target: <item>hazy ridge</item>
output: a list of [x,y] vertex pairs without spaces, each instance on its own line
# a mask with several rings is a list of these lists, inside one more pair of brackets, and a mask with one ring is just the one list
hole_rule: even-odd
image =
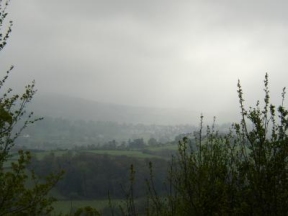
[[178,109],[141,107],[105,103],[73,97],[54,94],[40,94],[35,96],[35,98],[29,107],[36,115],[66,118],[74,120],[97,121],[110,121],[122,123],[145,124],[159,124],[163,125],[186,124],[199,124],[200,112]]

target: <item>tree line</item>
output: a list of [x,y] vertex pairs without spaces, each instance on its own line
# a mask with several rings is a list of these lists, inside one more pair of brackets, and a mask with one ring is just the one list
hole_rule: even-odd
[[167,177],[166,171],[168,167],[168,161],[163,159],[151,158],[147,159],[124,156],[103,155],[90,152],[78,152],[66,151],[68,152],[60,156],[56,156],[53,152],[40,159],[34,158],[29,166],[29,169],[33,170],[38,177],[45,177],[49,173],[54,173],[60,170],[66,170],[60,182],[55,187],[62,197],[68,200],[104,199],[108,199],[108,194],[110,194],[112,198],[119,199],[125,198],[123,192],[126,190],[129,177],[129,168],[132,163],[137,171],[135,178],[137,179],[135,187],[137,197],[143,197],[146,193],[145,179],[149,179],[149,172],[148,165],[151,161],[155,166],[155,177],[157,180],[157,189],[159,192],[163,191],[163,183]]

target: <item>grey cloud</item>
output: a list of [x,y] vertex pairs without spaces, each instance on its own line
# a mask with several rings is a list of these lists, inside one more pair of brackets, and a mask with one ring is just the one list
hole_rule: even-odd
[[[178,106],[201,111],[217,112],[230,107],[236,96],[236,82],[239,77],[255,95],[248,95],[251,100],[261,94],[262,88],[261,83],[266,71],[270,72],[275,83],[274,87],[285,85],[286,71],[287,66],[286,62],[288,39],[287,16],[285,12],[288,2],[280,0],[274,1],[247,0],[191,1],[161,1],[109,0],[95,1],[89,0],[81,1],[67,0],[55,1],[29,0],[25,1],[11,1],[10,17],[15,23],[9,46],[2,61],[15,63],[21,81],[17,85],[27,80],[36,79],[39,91],[58,92],[108,102],[149,106],[176,107]],[[256,80],[260,90],[255,90]]]

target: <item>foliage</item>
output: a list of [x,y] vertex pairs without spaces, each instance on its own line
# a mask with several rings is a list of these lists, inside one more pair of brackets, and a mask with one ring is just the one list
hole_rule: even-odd
[[166,160],[157,158],[130,157],[126,156],[102,154],[95,154],[91,152],[77,152],[67,151],[67,153],[58,156],[52,153],[43,157],[42,159],[38,160],[34,158],[32,161],[30,168],[34,170],[37,175],[44,176],[48,173],[53,173],[60,167],[65,170],[65,174],[60,182],[55,187],[61,196],[67,200],[106,199],[109,191],[112,199],[123,199],[123,190],[125,191],[129,184],[126,179],[129,177],[129,171],[126,169],[132,164],[137,172],[134,177],[135,181],[134,188],[136,197],[140,197],[145,196],[146,192],[144,178],[150,175],[147,166],[148,161],[151,160],[155,165],[157,181],[157,188],[161,193],[161,184],[165,179],[166,171],[168,164]]
[[[53,209],[51,204],[54,200],[53,198],[48,196],[48,193],[60,178],[62,173],[46,176],[45,180],[41,180],[32,172],[28,172],[27,167],[31,159],[31,153],[20,150],[16,153],[13,152],[13,146],[15,149],[15,140],[20,137],[21,132],[30,124],[32,124],[41,119],[38,119],[33,118],[33,113],[26,113],[26,106],[32,99],[36,91],[34,89],[34,82],[26,86],[23,94],[13,94],[11,89],[4,90],[4,85],[13,67],[12,65],[4,77],[0,82],[0,89],[2,93],[0,97],[0,215],[48,215]],[[11,32],[12,23],[10,20],[7,31],[3,30],[4,21],[7,15],[6,10],[10,0],[4,1],[0,0],[0,51],[4,48]],[[13,154],[16,155],[17,160],[11,163]]]
[[175,197],[172,202],[175,204],[177,215],[229,215],[233,214],[244,215],[285,215],[288,211],[287,200],[288,196],[287,161],[288,156],[287,141],[288,141],[286,131],[288,127],[287,116],[288,112],[283,106],[285,94],[285,88],[283,89],[282,98],[282,103],[278,109],[278,116],[276,115],[275,106],[270,103],[270,99],[268,85],[268,75],[266,74],[264,82],[264,108],[261,109],[259,100],[255,108],[245,109],[244,104],[243,92],[239,80],[238,85],[238,95],[240,103],[241,113],[242,119],[240,124],[234,124],[230,133],[223,136],[214,131],[214,127],[207,128],[205,137],[203,134],[202,117],[201,118],[200,130],[198,134],[195,134],[197,141],[196,146],[191,146],[189,139],[185,138],[179,144],[179,154],[177,159],[174,159],[173,169],[170,175],[172,185],[175,192]]
[[[0,174],[0,180],[1,184],[0,191],[0,202],[1,200],[0,209],[0,215],[48,215],[53,209],[51,205],[55,199],[46,195],[51,189],[58,181],[61,175],[51,175],[47,176],[45,181],[43,184],[32,171],[28,176],[26,168],[31,158],[30,152],[18,151],[19,159],[15,162],[11,162],[11,167],[7,171],[1,167]],[[30,186],[26,185],[30,182]]]
[[[211,127],[204,128],[202,115],[199,132],[194,133],[194,139],[185,137],[179,142],[178,154],[172,157],[168,179],[166,183],[166,195],[161,195],[155,190],[152,168],[150,163],[150,177],[147,181],[148,193],[146,209],[146,215],[220,215],[286,215],[288,211],[288,169],[287,165],[288,153],[287,143],[288,139],[287,131],[288,127],[288,110],[284,108],[285,88],[282,93],[282,104],[276,109],[274,105],[270,104],[270,98],[268,84],[268,75],[266,74],[264,81],[264,105],[262,109],[258,100],[256,107],[246,110],[244,104],[243,91],[238,80],[238,94],[241,111],[241,120],[239,124],[233,124],[229,134],[220,134],[215,130],[214,121]],[[141,215],[134,211],[135,215]],[[127,215],[124,211],[123,215]]]

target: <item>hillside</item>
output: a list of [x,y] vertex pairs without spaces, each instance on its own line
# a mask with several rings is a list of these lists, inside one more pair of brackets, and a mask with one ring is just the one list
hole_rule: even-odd
[[33,102],[29,105],[29,109],[33,110],[38,116],[46,116],[66,118],[74,120],[110,121],[124,123],[128,123],[139,124],[137,123],[148,124],[172,125],[179,124],[198,124],[199,120],[200,112],[191,111],[187,111],[179,109],[168,109],[131,106],[115,104],[103,103],[79,98],[60,95],[46,94],[40,94],[35,96]]

